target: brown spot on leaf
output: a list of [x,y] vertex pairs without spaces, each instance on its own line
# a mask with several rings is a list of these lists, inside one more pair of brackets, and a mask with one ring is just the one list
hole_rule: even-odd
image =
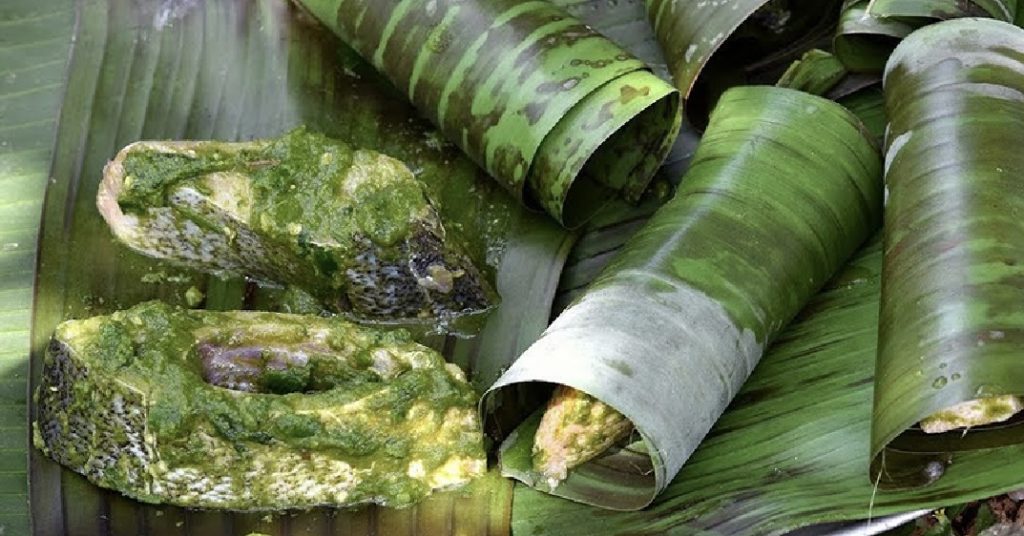
[[536,124],[542,116],[546,108],[546,103],[530,102],[523,110],[523,112],[531,126]]
[[576,77],[571,77],[561,81],[550,81],[540,84],[537,88],[537,93],[546,94],[562,91],[569,91],[578,85],[580,79]]
[[629,85],[621,87],[620,91],[619,102],[624,105],[638,97],[650,95],[650,88],[645,86],[645,87],[639,89]]

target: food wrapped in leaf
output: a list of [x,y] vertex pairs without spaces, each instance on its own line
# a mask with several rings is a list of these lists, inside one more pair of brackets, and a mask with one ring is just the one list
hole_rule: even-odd
[[54,459],[98,484],[144,501],[195,507],[262,510],[368,503],[406,507],[437,489],[459,486],[484,473],[486,466],[474,393],[461,370],[401,332],[384,332],[334,319],[258,312],[213,312],[182,310],[153,301],[111,315],[64,322],[58,327],[47,352],[37,396],[36,445]]
[[680,100],[676,89],[650,72],[642,61],[550,2],[510,0],[409,2],[396,0],[299,0],[302,5],[391,80],[439,130],[518,199],[538,206],[570,228],[582,224],[613,194],[632,200],[639,199],[668,153],[681,125]]
[[260,280],[297,286],[357,320],[379,322],[450,322],[460,316],[484,312],[494,304],[494,291],[461,248],[458,239],[447,232],[422,187],[404,164],[385,155],[353,147],[300,128],[274,140],[233,143],[211,142],[137,142],[126,147],[106,167],[96,203],[118,240],[142,253],[200,269],[241,273]]
[[[831,101],[789,89],[747,86],[725,93],[676,195],[629,241],[579,300],[569,307],[491,389],[482,401],[489,431],[508,436],[500,452],[503,472],[542,490],[587,503],[624,510],[647,506],[677,473],[750,374],[768,344],[879,224],[882,198],[880,156],[873,142],[855,116]],[[544,412],[511,424],[504,403],[526,415],[532,408],[514,408],[515,390],[537,388],[538,383],[561,385]],[[626,445],[630,424],[635,425],[639,440]]]
[[964,451],[990,449],[1024,442],[1024,427],[1016,416],[1024,407],[1024,363],[1022,359],[1024,282],[1024,191],[1021,187],[1024,159],[1020,144],[1024,139],[1024,30],[1007,23],[989,19],[967,18],[933,24],[911,34],[894,51],[885,72],[885,101],[889,119],[885,179],[887,191],[885,239],[872,439],[873,475],[883,487],[908,487],[932,482]]

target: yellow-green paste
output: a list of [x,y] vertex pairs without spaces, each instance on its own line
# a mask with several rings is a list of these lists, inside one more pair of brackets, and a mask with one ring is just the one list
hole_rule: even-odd
[[240,273],[260,280],[299,287],[338,311],[348,312],[355,320],[388,321],[419,320],[444,323],[454,317],[482,312],[492,307],[497,296],[466,254],[462,242],[446,230],[424,189],[404,163],[376,152],[359,149],[301,128],[272,140],[235,143],[213,142],[139,142],[124,148],[106,168],[96,204],[116,236],[130,247],[151,256],[210,271]]
[[414,503],[436,489],[459,486],[484,473],[486,465],[475,395],[461,370],[430,349],[413,342],[404,331],[388,332],[353,325],[340,319],[258,312],[214,312],[185,310],[152,301],[112,315],[65,322],[58,327],[45,358],[42,381],[37,396],[36,445],[54,459],[98,484],[144,501],[198,507],[255,510],[374,503],[400,507]]

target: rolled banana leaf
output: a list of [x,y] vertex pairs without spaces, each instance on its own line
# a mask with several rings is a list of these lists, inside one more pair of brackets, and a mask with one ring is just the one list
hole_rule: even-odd
[[656,75],[670,82],[671,76],[668,72],[665,58],[648,19],[644,0],[618,0],[612,5],[602,0],[548,0],[553,4],[557,5],[571,15],[621,46],[649,66]]
[[[674,477],[743,384],[767,346],[807,301],[877,227],[881,213],[880,157],[875,146],[854,116],[833,102],[793,90],[764,87],[733,88],[723,96],[678,193],[627,244],[579,300],[564,311],[485,396],[481,403],[486,430],[505,439],[500,452],[503,473],[558,496],[617,510],[639,509],[650,504]],[[571,471],[567,480],[553,488],[532,472],[531,451],[539,414],[526,419],[514,431],[496,412],[507,397],[496,394],[537,383],[566,385],[600,400],[633,421],[641,440],[616,449]]]
[[[797,534],[877,534],[884,516],[963,503],[1020,488],[1024,481],[1024,445],[1012,445],[993,451],[978,450],[959,453],[956,463],[947,467],[945,475],[931,485],[897,490],[880,489],[864,474],[870,463],[869,449],[883,249],[878,235],[811,301],[793,323],[779,336],[731,404],[670,485],[651,506],[639,511],[613,512],[559,498],[524,486],[516,487],[512,527],[515,534],[554,536],[566,534],[647,534],[784,535],[796,529],[825,522],[869,519],[868,531],[827,531],[814,526]],[[611,485],[594,480],[593,486]]]
[[560,222],[571,227],[584,223],[612,192],[632,200],[639,198],[669,150],[680,127],[679,96],[673,88],[653,75],[641,61],[548,1],[487,0],[470,2],[443,0],[425,3],[413,0],[300,0],[300,4],[380,70],[451,140],[517,198],[538,205]]
[[[32,142],[43,148],[55,145],[41,185],[48,185],[39,248],[38,283],[31,318],[33,327],[32,360],[22,374],[38,387],[47,341],[60,321],[106,314],[152,299],[211,310],[282,309],[282,290],[251,284],[241,278],[221,279],[149,259],[115,243],[96,209],[95,198],[105,164],[123,147],[141,139],[211,139],[241,141],[274,137],[301,125],[353,145],[401,159],[423,186],[447,228],[461,235],[463,249],[504,298],[474,339],[434,336],[419,339],[465,370],[469,381],[479,390],[496,380],[503,365],[520,353],[543,331],[562,265],[574,238],[545,216],[523,209],[456,147],[448,143],[370,65],[290,4],[275,0],[164,4],[112,0],[76,4],[74,32],[75,46],[58,54],[65,102],[50,138]],[[412,509],[396,510],[374,506],[342,511],[323,509],[279,515],[212,512],[145,505],[97,487],[33,449],[18,458],[30,457],[30,510],[36,532],[60,535],[67,526],[79,534],[138,533],[156,536],[180,534],[184,525],[194,534],[250,533],[367,534],[371,529],[385,534],[508,533],[512,485],[493,471],[458,492],[436,492]],[[11,440],[24,447],[29,434]],[[40,208],[41,197],[26,207]]]
[[824,95],[847,76],[847,70],[831,53],[818,49],[814,49],[804,54],[801,58],[790,65],[777,82],[775,86],[798,90],[817,95]]
[[[846,106],[863,120],[856,108],[876,101],[881,109],[881,76],[869,74],[850,73],[833,54],[819,49],[813,49],[794,62],[780,78],[775,86],[791,88],[826,97],[841,103],[849,102],[854,108]],[[877,94],[877,99],[866,98],[863,94]],[[864,124],[871,130],[872,125]]]
[[988,17],[1012,23],[1018,15],[1018,0],[845,0],[833,46],[837,56],[849,70],[856,72],[880,72],[885,68],[887,60],[898,43],[916,29],[938,21],[964,17]]
[[1024,208],[1024,195],[1018,182],[1024,167],[1019,141],[1024,140],[1024,30],[1002,21],[970,18],[936,24],[914,32],[896,48],[885,70],[885,97],[889,123],[886,156],[885,248],[872,440],[873,475],[882,486],[899,487],[927,484],[938,478],[968,450],[989,451],[995,464],[1001,446],[1024,443],[1024,427],[1013,416],[1024,407],[1024,370],[1021,351],[1024,321],[1017,305],[1024,297],[1024,242],[1019,214]]
[[648,15],[667,59],[677,88],[683,93],[687,118],[697,127],[703,127],[719,96],[729,87],[753,83],[774,83],[789,64],[833,31],[839,7],[839,0],[812,1],[808,0],[745,0],[731,1],[647,0]]
[[407,333],[382,332],[336,319],[262,312],[212,312],[184,310],[153,301],[106,316],[67,321],[58,326],[47,352],[36,400],[39,408],[34,428],[36,446],[62,464],[84,475],[92,482],[146,502],[194,507],[242,510],[277,510],[325,505],[350,506],[369,502],[398,507],[409,507],[437,489],[457,488],[486,473],[486,459],[474,392],[461,369],[445,362],[440,354],[412,341]]
[[883,91],[879,85],[872,85],[854,93],[842,97],[836,100],[857,116],[873,136],[878,140],[880,145],[884,142],[884,138],[887,121]]

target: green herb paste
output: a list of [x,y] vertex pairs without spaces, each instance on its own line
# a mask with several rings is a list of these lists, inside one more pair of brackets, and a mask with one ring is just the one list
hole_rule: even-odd
[[423,321],[443,324],[456,317],[479,313],[492,307],[496,298],[491,287],[469,259],[460,240],[446,231],[423,187],[405,165],[392,158],[299,129],[273,140],[239,143],[205,142],[140,142],[126,147],[107,167],[97,204],[118,239],[144,254],[211,271],[240,273],[265,281],[296,286],[359,321]]
[[476,395],[457,366],[445,363],[439,354],[412,341],[405,332],[387,332],[356,326],[339,319],[271,313],[190,311],[152,301],[112,315],[65,322],[58,327],[45,359],[42,383],[37,394],[36,446],[59,462],[79,472],[97,484],[142,500],[186,506],[254,510],[375,503],[399,507],[409,505],[437,489],[462,485],[485,471],[486,461],[475,405]]

